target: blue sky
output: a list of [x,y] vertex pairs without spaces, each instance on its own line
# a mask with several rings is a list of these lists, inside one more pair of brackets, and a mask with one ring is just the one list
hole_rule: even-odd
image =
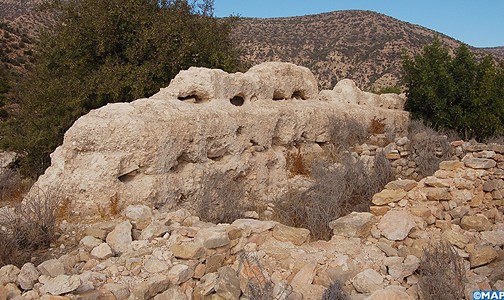
[[375,11],[398,19],[423,26],[445,34],[472,46],[485,47],[504,46],[504,0],[374,0],[214,0],[215,16],[224,17],[232,14],[244,17],[257,17],[261,18],[295,16],[320,13],[338,10],[358,9]]

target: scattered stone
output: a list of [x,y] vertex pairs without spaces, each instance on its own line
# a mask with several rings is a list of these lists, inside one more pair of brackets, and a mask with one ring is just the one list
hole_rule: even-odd
[[39,270],[42,275],[46,275],[51,277],[55,277],[59,275],[61,275],[65,273],[64,266],[58,259],[52,259],[45,261],[38,265],[37,268]]
[[339,235],[349,237],[359,237],[363,238],[369,236],[372,227],[376,222],[376,218],[373,214],[365,212],[353,212],[348,215],[341,217],[336,220],[330,222],[329,226],[333,231],[333,235]]
[[17,278],[17,282],[22,289],[24,290],[28,290],[33,288],[35,283],[37,282],[40,275],[40,273],[35,266],[31,263],[25,263],[22,267],[19,274]]
[[172,267],[167,274],[168,277],[171,283],[175,285],[178,285],[188,280],[193,276],[194,272],[189,266],[182,264],[177,264]]
[[463,229],[468,230],[482,231],[486,231],[491,230],[492,226],[492,224],[486,216],[482,214],[475,214],[477,215],[468,216],[464,216],[461,220],[460,225]]
[[188,299],[182,288],[178,286],[173,286],[175,287],[171,287],[167,290],[162,293],[155,296],[153,300],[188,300]]
[[499,190],[504,189],[504,180],[500,179],[496,179],[492,180],[488,180],[484,182],[483,187],[483,191],[487,192],[491,192],[495,190]]
[[124,300],[128,298],[130,294],[130,291],[127,285],[123,284],[111,283],[105,283],[101,288],[101,290],[107,291],[112,293],[115,296],[116,300]]
[[461,162],[457,160],[451,160],[449,161],[444,161],[440,162],[439,167],[441,170],[452,171],[456,170],[464,166],[464,163]]
[[204,247],[198,243],[192,242],[184,242],[186,243],[176,244],[172,246],[172,251],[175,257],[183,259],[196,259],[200,258],[204,256],[206,252]]
[[92,249],[90,253],[92,257],[96,258],[97,259],[103,260],[113,256],[113,253],[111,247],[106,243],[102,243]]
[[152,222],[143,230],[140,236],[141,241],[142,240],[151,240],[158,237],[162,236],[168,232],[169,232],[170,228],[170,227],[163,224],[159,224],[154,222]]
[[482,247],[476,248],[470,253],[469,258],[471,268],[473,268],[488,264],[494,260],[498,257],[498,253],[497,252],[493,247],[489,246],[484,246]]
[[442,235],[441,235],[443,239],[447,240],[450,244],[454,245],[461,249],[464,249],[465,247],[469,242],[469,238],[468,238],[464,235],[462,233],[456,232],[450,229],[449,230],[445,230]]
[[205,248],[209,249],[213,249],[225,246],[229,244],[230,240],[226,231],[220,230],[215,229],[217,228],[211,228],[209,229],[205,229],[198,231],[195,237],[195,242],[198,244],[202,244]]
[[386,189],[374,195],[372,199],[372,203],[379,206],[381,205],[385,205],[391,203],[397,202],[407,195],[406,191],[401,189],[399,190],[392,190]]
[[217,279],[214,287],[215,291],[218,295],[224,299],[229,299],[238,300],[241,294],[240,282],[235,270],[228,266],[226,266],[219,269],[218,272],[219,277]]
[[308,229],[291,227],[281,224],[277,224],[273,229],[272,233],[273,237],[280,241],[285,242],[291,242],[295,245],[301,245],[307,241],[310,235],[310,231]]
[[385,189],[390,190],[400,190],[409,191],[416,187],[418,183],[414,180],[400,179],[398,180],[392,181],[388,183],[385,187]]
[[411,229],[417,226],[413,218],[408,212],[402,211],[391,210],[384,215],[378,224],[378,228],[381,232],[387,239],[396,241],[405,239],[409,233]]
[[475,169],[487,169],[495,167],[497,163],[492,159],[480,158],[472,158],[466,155],[463,159],[462,162],[468,167]]
[[130,298],[132,297],[136,300],[145,300],[153,298],[156,295],[167,290],[170,285],[170,281],[168,277],[164,275],[160,274],[156,274],[148,277],[147,280],[133,286],[132,287]]
[[292,287],[297,290],[299,290],[302,286],[311,285],[313,281],[315,274],[315,270],[317,266],[318,265],[314,262],[310,262],[306,264],[296,273],[291,282]]
[[15,283],[19,274],[20,274],[20,269],[13,265],[6,265],[0,268],[0,286],[9,283]]
[[76,275],[69,276],[67,275],[59,275],[55,277],[48,279],[40,289],[41,293],[49,293],[53,295],[59,295],[71,292],[77,289],[82,284],[80,277]]
[[384,288],[386,289],[381,289],[376,291],[372,293],[369,297],[365,298],[365,300],[411,300],[415,299],[413,298],[407,293],[399,289],[395,288]]
[[169,269],[171,265],[171,263],[167,263],[166,261],[158,259],[156,257],[152,257],[145,261],[144,264],[144,268],[147,272],[152,273],[160,273],[165,271]]
[[481,239],[486,242],[492,245],[493,246],[498,246],[500,247],[504,246],[504,231],[502,230],[497,230],[493,231],[482,231],[481,234]]
[[367,269],[357,274],[352,280],[352,283],[357,292],[362,293],[371,293],[378,290],[382,288],[384,284],[384,280],[383,276],[379,273],[372,269]]
[[132,237],[131,233],[132,227],[131,223],[129,221],[125,221],[120,223],[107,235],[106,240],[107,243],[111,248],[115,254],[120,255],[131,250]]

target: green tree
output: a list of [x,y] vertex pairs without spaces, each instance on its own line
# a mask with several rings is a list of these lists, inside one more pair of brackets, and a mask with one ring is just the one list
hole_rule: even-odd
[[433,127],[437,128],[444,127],[451,122],[452,114],[445,109],[452,106],[454,85],[453,80],[450,74],[450,66],[451,58],[448,52],[447,48],[443,47],[439,40],[435,39],[433,43],[424,47],[423,51],[423,55],[418,55],[413,58],[407,56],[404,61],[403,66],[407,88],[407,95],[408,99],[405,106],[406,110],[410,111],[413,117],[423,119],[429,122]]
[[478,61],[466,45],[462,45],[457,48],[452,58],[449,54],[448,48],[444,46],[436,39],[433,43],[424,47],[423,53],[412,58],[406,55],[403,65],[407,87],[407,100],[405,108],[411,112],[413,118],[422,119],[436,129],[448,129],[455,130],[466,139],[473,138],[481,140],[491,136],[504,133],[504,87],[504,73],[502,65],[497,66],[493,57],[488,56]]
[[22,172],[35,178],[49,165],[49,155],[62,141],[64,133],[78,117],[107,103],[128,101],[152,95],[168,83],[180,70],[195,66],[218,68],[234,72],[238,65],[238,55],[229,36],[232,19],[218,20],[212,16],[213,1],[207,0],[190,2],[181,0],[53,0],[45,7],[57,12],[57,26],[43,36],[36,48],[35,64],[17,89],[20,112],[1,127],[2,147],[25,154],[22,164]]

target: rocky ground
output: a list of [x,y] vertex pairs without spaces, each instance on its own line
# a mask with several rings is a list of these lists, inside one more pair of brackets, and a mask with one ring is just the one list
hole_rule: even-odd
[[425,250],[437,241],[444,240],[449,242],[464,261],[465,280],[463,289],[468,300],[473,290],[504,289],[504,181],[504,146],[476,144],[459,142],[452,145],[456,148],[461,148],[460,157],[441,163],[438,172],[417,182],[413,180],[397,180],[388,184],[384,190],[373,197],[371,212],[353,213],[329,223],[334,235],[329,241],[311,241],[309,230],[286,226],[274,221],[253,219],[258,215],[252,211],[247,214],[252,218],[236,220],[231,224],[213,224],[203,222],[186,210],[163,213],[143,205],[130,205],[123,210],[121,217],[113,220],[81,223],[63,222],[60,226],[64,233],[58,241],[59,245],[71,244],[72,239],[80,240],[78,247],[68,253],[36,265],[28,262],[20,269],[10,264],[0,269],[0,299],[264,299],[257,295],[271,295],[277,299],[320,299],[325,289],[335,281],[341,282],[344,290],[354,299],[419,299],[418,281],[422,278],[418,270]]

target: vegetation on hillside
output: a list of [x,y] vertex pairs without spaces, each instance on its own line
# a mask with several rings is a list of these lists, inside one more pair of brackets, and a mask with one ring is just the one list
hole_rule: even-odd
[[476,59],[473,53],[464,45],[459,46],[455,51],[454,56],[449,55],[449,49],[436,39],[433,43],[424,47],[423,53],[412,57],[406,56],[403,65],[407,90],[407,100],[405,108],[412,113],[413,118],[423,119],[436,130],[455,130],[462,137],[467,140],[473,138],[481,140],[496,135],[504,135],[504,63],[497,64],[492,56],[487,56],[480,60]]
[[17,88],[16,102],[20,105],[18,112],[1,125],[1,147],[23,154],[22,169],[24,174],[34,177],[42,173],[49,163],[49,155],[62,141],[63,135],[76,119],[90,110],[108,103],[127,101],[149,96],[167,84],[180,70],[193,66],[217,68],[235,72],[238,65],[238,55],[229,37],[230,28],[233,18],[223,21],[213,18],[213,0],[196,1],[172,0],[80,0],[64,1],[52,0],[47,9],[59,11],[57,26],[43,35],[35,50],[36,58],[34,64]]

